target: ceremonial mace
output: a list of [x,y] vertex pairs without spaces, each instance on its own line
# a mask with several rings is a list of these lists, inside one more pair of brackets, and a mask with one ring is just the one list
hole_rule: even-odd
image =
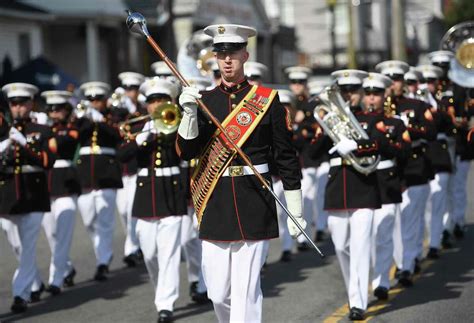
[[[225,137],[230,145],[242,159],[245,163],[250,168],[266,190],[270,192],[274,198],[294,223],[308,241],[321,257],[324,257],[324,255],[304,230],[293,215],[289,211],[273,191],[268,183],[256,169],[253,165],[248,157],[231,139],[219,121],[213,115],[203,102],[204,101],[198,99],[197,103],[201,110],[205,112],[212,122],[221,132]],[[186,79],[181,74],[177,69],[174,64],[161,49],[151,36],[146,26],[146,20],[143,15],[137,12],[132,13],[130,10],[126,10],[128,16],[126,20],[126,23],[130,31],[145,36],[147,41],[171,70],[174,75],[179,79],[183,86],[190,86]]]

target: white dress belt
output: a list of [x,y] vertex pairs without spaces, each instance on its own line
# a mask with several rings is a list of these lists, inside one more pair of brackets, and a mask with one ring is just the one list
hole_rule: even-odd
[[[44,169],[38,166],[28,165],[23,165],[19,167],[22,170],[19,172],[24,173],[32,173],[43,172],[44,170]],[[16,172],[15,171],[16,167],[8,167],[5,169],[5,173],[11,174]]]
[[396,166],[397,164],[395,159],[391,159],[393,160],[383,160],[379,162],[376,168],[377,170],[381,170],[391,168]]
[[56,160],[53,166],[53,168],[63,168],[72,167],[73,165],[72,161],[70,160],[63,159],[60,159]]
[[116,154],[116,150],[113,148],[107,147],[93,146],[95,147],[86,146],[80,148],[79,153],[81,155],[110,155],[114,156]]
[[[174,175],[178,175],[180,174],[180,170],[178,166],[174,166],[170,167],[154,168],[155,173],[155,177],[169,177]],[[149,169],[147,168],[142,168],[138,170],[137,175],[140,176],[145,177],[149,176]]]
[[[332,167],[341,166],[343,163],[343,159],[341,157],[337,157],[335,158],[331,158],[329,161],[330,166]],[[344,160],[344,165],[351,165],[351,162],[348,160]]]
[[[248,166],[228,166],[224,172],[222,176],[225,177],[233,177],[250,175],[254,175],[254,173],[250,167]],[[254,165],[254,168],[261,174],[269,172],[269,168],[268,164],[261,164],[259,165]]]

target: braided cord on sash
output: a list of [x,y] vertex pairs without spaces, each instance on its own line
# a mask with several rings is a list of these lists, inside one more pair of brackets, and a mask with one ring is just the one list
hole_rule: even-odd
[[[191,179],[191,194],[199,224],[201,223],[203,214],[209,199],[219,179],[225,171],[227,167],[237,154],[225,136],[217,129],[201,155]],[[277,91],[268,88],[253,86],[249,92],[233,111],[228,115],[222,123],[223,127],[230,138],[238,147],[242,146],[262,119],[270,106]]]

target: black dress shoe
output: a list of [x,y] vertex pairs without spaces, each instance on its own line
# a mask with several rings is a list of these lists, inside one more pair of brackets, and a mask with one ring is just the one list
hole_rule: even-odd
[[192,282],[190,285],[190,296],[193,301],[198,304],[205,304],[210,302],[210,300],[207,295],[207,292],[201,292],[203,293],[198,292],[197,288],[198,286],[198,282]]
[[308,243],[306,242],[301,242],[303,243],[298,243],[297,246],[297,250],[302,252],[307,251],[311,248],[310,247]]
[[15,296],[13,302],[11,306],[11,311],[14,313],[22,313],[26,311],[28,306],[27,303],[27,301],[22,298],[18,296]]
[[66,277],[65,277],[63,282],[65,287],[70,287],[74,286],[74,278],[76,274],[76,272],[75,268],[72,268],[72,269]]
[[284,252],[283,250],[280,260],[282,262],[290,262],[292,260],[291,251],[287,250],[285,250]]
[[142,250],[140,249],[138,249],[135,253],[136,256],[139,262],[143,262],[144,259]]
[[379,300],[387,300],[388,298],[388,289],[384,287],[380,286],[374,290],[374,296]]
[[50,293],[51,295],[55,296],[61,293],[61,291],[60,287],[59,287],[55,285],[50,285],[46,288],[46,292]]
[[322,230],[318,230],[315,235],[315,240],[313,241],[317,242],[321,242],[325,240],[326,236],[325,237],[325,232]]
[[440,255],[439,257],[439,249],[435,248],[430,248],[428,252],[427,257],[429,259],[439,259]]
[[404,287],[409,287],[413,286],[412,276],[410,272],[405,270],[406,271],[401,271],[398,279],[398,283]]
[[454,235],[456,239],[463,239],[464,237],[464,231],[463,227],[458,224],[456,224],[453,230],[453,235]]
[[365,311],[361,309],[354,307],[353,306],[350,310],[349,316],[348,316],[350,320],[355,321],[364,320],[365,318]]
[[421,271],[420,261],[417,257],[415,260],[414,272],[415,274],[419,274]]
[[453,245],[451,241],[451,234],[446,230],[444,230],[442,236],[441,244],[444,249],[449,249],[453,248]]
[[94,276],[94,280],[99,281],[103,281],[107,280],[107,275],[106,275],[109,271],[108,266],[102,264],[97,267],[97,270]]
[[41,298],[41,294],[45,291],[45,286],[42,282],[40,288],[38,291],[35,291],[31,292],[30,297],[30,302],[32,303],[39,302]]
[[137,256],[133,253],[129,255],[124,257],[123,260],[123,261],[129,268],[136,267],[138,262]]
[[161,310],[158,314],[158,323],[173,322],[173,314],[171,311],[167,310]]

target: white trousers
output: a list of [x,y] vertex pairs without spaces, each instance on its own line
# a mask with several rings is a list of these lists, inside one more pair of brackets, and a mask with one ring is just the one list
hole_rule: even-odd
[[19,262],[19,264],[14,274],[12,282],[12,291],[13,297],[18,296],[25,300],[29,300],[33,283],[39,273],[36,262],[36,246],[41,226],[43,216],[43,212],[33,212],[20,215],[15,215],[2,219],[2,227],[5,232],[10,243]]
[[51,251],[51,259],[49,273],[49,284],[54,285],[58,287],[62,287],[64,277],[68,275],[72,267],[69,255],[74,231],[75,221],[75,217],[77,210],[77,196],[65,196],[51,199],[51,211],[44,214],[42,223]]
[[430,181],[430,195],[428,203],[431,203],[431,212],[426,212],[427,220],[427,226],[429,229],[430,237],[429,247],[439,249],[441,245],[441,239],[443,228],[443,217],[447,210],[448,192],[448,183],[450,174],[446,172],[441,172],[436,174],[434,179]]
[[111,262],[113,254],[113,238],[115,222],[116,189],[101,189],[99,190],[93,190],[87,193],[80,195],[78,199],[78,207],[82,217],[85,226],[92,241],[96,258],[97,265],[107,265]]
[[316,191],[316,217],[314,220],[316,224],[316,231],[324,231],[327,227],[328,216],[328,212],[324,208],[324,204],[326,185],[328,180],[328,176],[330,167],[329,162],[324,162],[317,168],[316,175],[316,182],[317,186]]
[[182,216],[171,216],[156,220],[137,219],[136,232],[144,258],[145,263],[150,279],[155,291],[155,305],[157,311],[166,310],[173,311],[173,305],[179,295],[179,275],[180,255],[181,249],[180,242],[181,224]]
[[390,283],[389,272],[391,267],[394,248],[393,236],[395,219],[399,204],[383,204],[380,209],[375,210],[372,232],[372,256],[371,260],[372,266],[372,290],[380,286],[381,287],[390,288]]
[[[294,241],[291,236],[288,229],[287,220],[288,216],[283,210],[278,203],[276,203],[277,207],[277,211],[279,223],[279,236],[281,241],[281,245],[282,251],[291,251],[293,246]],[[282,203],[286,206],[286,201],[285,199],[283,185],[281,180],[273,177],[273,190]]]
[[[307,223],[305,231],[311,238],[311,234],[313,223],[314,217],[317,212],[316,203],[316,167],[311,167],[307,168],[302,168],[302,177],[301,184],[303,203],[303,216]],[[306,242],[304,235],[299,235],[296,242],[301,243]]]
[[451,232],[456,224],[463,226],[465,222],[465,216],[467,204],[467,182],[469,174],[470,165],[470,161],[462,161],[458,156],[456,160],[456,169],[455,173],[451,175],[448,185],[448,209],[444,216],[444,228],[450,232]]
[[371,246],[371,234],[374,214],[374,210],[370,209],[359,209],[351,211],[329,211],[328,222],[328,227],[335,249],[345,283],[349,301],[349,307],[356,307],[365,310],[367,309]]
[[127,256],[136,252],[139,248],[139,242],[136,236],[136,218],[132,218],[132,212],[135,193],[136,189],[136,185],[137,175],[130,175],[122,176],[123,188],[117,190],[116,205],[117,212],[121,221],[122,226],[125,232],[126,236],[124,247],[124,255]]
[[400,220],[400,225],[402,245],[402,258],[401,269],[413,272],[415,263],[415,259],[419,256],[420,250],[420,240],[422,249],[424,226],[424,215],[426,206],[426,202],[430,191],[429,185],[425,184],[423,185],[417,185],[408,187],[402,194],[402,198]]
[[206,241],[202,241],[203,251],[203,260],[202,264],[204,277],[208,290],[208,297],[212,300],[217,318],[220,323],[227,322],[240,322],[253,323],[262,321],[262,306],[263,296],[261,288],[260,273],[262,267],[266,259],[269,241],[263,240],[261,241],[247,241],[226,243]]

